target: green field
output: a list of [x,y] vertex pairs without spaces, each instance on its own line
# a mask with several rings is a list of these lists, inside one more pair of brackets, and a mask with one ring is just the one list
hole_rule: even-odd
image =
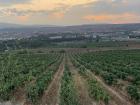
[[[92,105],[92,103],[96,103],[98,105],[125,105],[123,104],[132,105],[139,105],[140,101],[140,50],[122,50],[98,51],[86,52],[86,49],[84,52],[80,52],[73,48],[72,51],[66,51],[69,49],[53,50],[47,50],[42,51],[28,50],[15,51],[3,53],[0,54],[0,101],[1,101],[0,105],[2,105],[9,100],[12,103],[9,105],[18,105],[22,104],[29,105],[44,105],[49,103],[51,105],[57,104],[62,105],[83,105],[84,102],[88,105]],[[19,95],[21,92],[22,96],[19,102]],[[14,102],[18,102],[19,104],[11,104]]]

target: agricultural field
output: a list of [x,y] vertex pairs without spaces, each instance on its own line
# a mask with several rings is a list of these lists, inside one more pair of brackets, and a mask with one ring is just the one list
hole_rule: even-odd
[[[136,103],[140,103],[140,50],[136,50],[130,51],[126,50],[128,51],[110,51],[86,53],[73,54],[73,57],[76,61],[73,62],[79,62],[75,65],[80,68],[80,72],[82,71],[83,73],[86,69],[88,70],[94,74],[96,78],[104,82],[105,83],[104,87],[106,88],[106,85],[110,87],[112,89],[118,92],[123,97],[129,100],[130,100],[136,104]],[[108,88],[107,90],[109,91]],[[84,72],[83,74],[85,74]]]
[[61,50],[50,51],[52,50],[40,51],[16,51],[1,53],[0,56],[0,105],[140,105],[140,50],[120,50],[98,51],[94,51],[90,52],[86,50],[81,50],[81,52],[76,49],[71,50],[69,49],[65,49]]

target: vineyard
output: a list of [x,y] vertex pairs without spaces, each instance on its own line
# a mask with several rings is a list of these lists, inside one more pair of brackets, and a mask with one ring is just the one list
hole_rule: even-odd
[[110,51],[102,51],[86,52],[88,51],[80,52],[75,51],[69,52],[63,50],[61,51],[42,52],[20,51],[14,51],[9,53],[7,52],[0,54],[0,105],[140,105],[140,50],[130,50],[122,51],[124,50]]

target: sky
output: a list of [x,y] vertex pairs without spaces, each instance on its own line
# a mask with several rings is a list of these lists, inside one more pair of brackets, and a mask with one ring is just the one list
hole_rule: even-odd
[[133,23],[140,23],[140,0],[0,0],[0,22],[5,23],[27,24],[51,25],[70,25],[89,24],[103,24],[107,23],[112,24]]

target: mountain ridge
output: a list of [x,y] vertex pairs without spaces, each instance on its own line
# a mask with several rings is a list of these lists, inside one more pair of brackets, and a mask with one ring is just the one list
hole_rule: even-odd
[[125,31],[140,30],[140,23],[123,24],[85,24],[81,25],[65,26],[49,25],[28,25],[16,24],[4,23],[0,23],[0,32],[34,32],[38,31],[50,33],[65,32],[104,32],[121,31]]

